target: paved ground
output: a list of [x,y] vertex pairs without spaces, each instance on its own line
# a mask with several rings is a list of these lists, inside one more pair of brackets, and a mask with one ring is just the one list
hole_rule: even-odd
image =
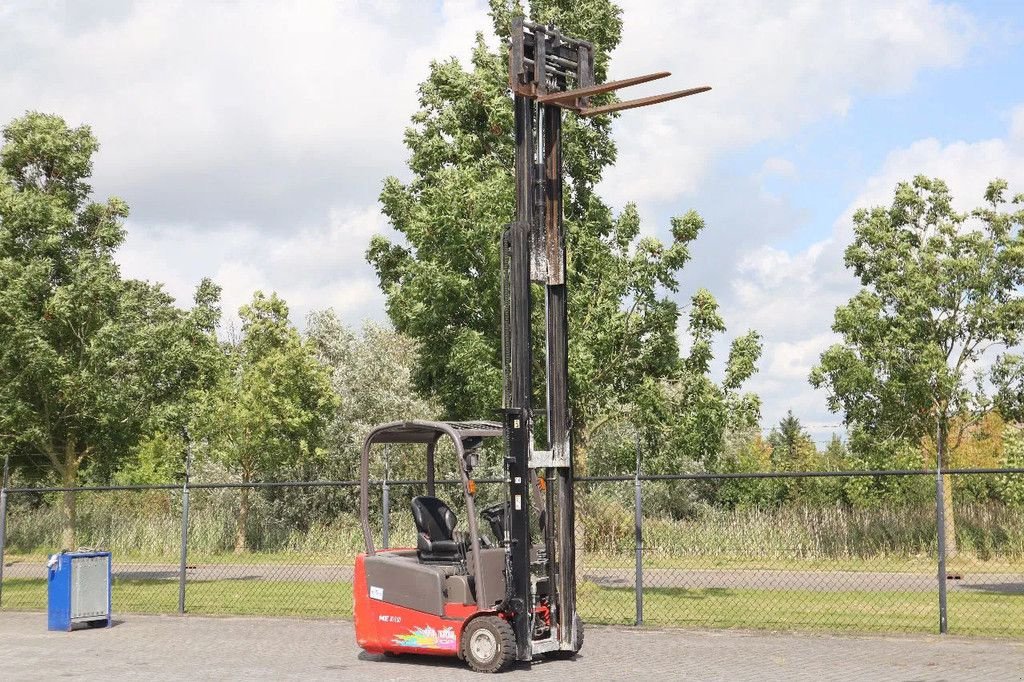
[[[100,677],[112,679],[372,679],[376,680],[481,679],[457,661],[416,657],[394,660],[361,653],[355,645],[351,622],[285,619],[130,616],[110,630],[86,630],[69,633],[47,633],[44,614],[36,613],[0,613],[0,677],[8,681],[61,677]],[[808,680],[1024,680],[1024,644],[1003,641],[932,636],[910,637],[833,637],[789,634],[688,631],[592,627],[587,630],[585,648],[575,660],[541,662],[513,670],[504,679],[575,679]]]
[[[931,592],[937,590],[935,573],[780,570],[758,569],[665,569],[649,568],[644,570],[644,583],[646,587],[758,589],[827,591],[900,591]],[[240,563],[195,565],[188,569],[187,576],[189,581],[230,580],[282,580],[312,582],[351,582],[352,566]],[[964,574],[960,579],[947,581],[948,589],[1024,595],[1024,573],[979,574]],[[178,566],[169,564],[128,564],[115,562],[115,578],[178,580]],[[631,568],[603,568],[585,567],[580,569],[580,579],[606,587],[633,587],[635,571]],[[42,562],[18,562],[4,568],[4,578],[46,578],[46,568]]]

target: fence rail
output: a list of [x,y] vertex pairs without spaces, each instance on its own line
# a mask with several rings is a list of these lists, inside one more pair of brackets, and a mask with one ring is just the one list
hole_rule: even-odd
[[[585,620],[609,623],[837,631],[942,632],[1024,638],[1024,513],[984,493],[1003,480],[1024,481],[1024,469],[980,469],[593,476],[578,478],[577,549],[579,608]],[[45,553],[60,550],[59,495],[70,490],[77,494],[79,543],[112,549],[115,560],[114,607],[123,612],[347,616],[351,611],[352,563],[363,542],[354,511],[358,481],[292,481],[245,483],[195,483],[67,488],[8,487],[5,476],[0,492],[0,609],[41,609],[45,607]],[[864,507],[836,503],[828,489],[808,504],[708,505],[705,498],[734,485],[739,492],[782,480],[787,486],[896,484],[910,480],[917,492],[902,501]],[[376,480],[372,514],[380,546],[408,546],[415,541],[407,500],[426,491],[425,480]],[[504,498],[501,479],[477,479],[479,507]],[[461,517],[456,480],[437,481]],[[943,477],[952,481],[952,505],[940,494]],[[243,493],[250,511],[239,532],[239,511]],[[953,512],[948,529],[944,524],[946,506]],[[939,551],[948,536],[955,546]]]

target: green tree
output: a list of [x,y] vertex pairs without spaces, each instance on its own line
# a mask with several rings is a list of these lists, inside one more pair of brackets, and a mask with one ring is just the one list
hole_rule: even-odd
[[[172,423],[184,396],[208,382],[217,348],[213,330],[218,318],[218,288],[206,279],[197,289],[193,310],[182,312],[160,285],[122,279],[113,255],[125,238],[123,222],[129,211],[124,202],[113,197],[102,204],[91,202],[88,181],[98,143],[87,126],[69,128],[60,117],[32,112],[6,126],[0,156],[0,436],[23,464],[33,454],[42,454],[50,474],[64,487],[77,487],[81,472],[91,469],[96,476],[109,475],[118,460],[134,448],[142,435],[161,423]],[[65,492],[61,503],[64,546],[75,547],[75,492]]]
[[837,471],[848,468],[849,451],[847,446],[838,434],[833,434],[822,456],[824,465],[827,470]]
[[[918,176],[910,183],[899,183],[891,206],[858,210],[854,215],[854,242],[846,249],[845,260],[864,286],[847,304],[836,309],[833,328],[844,340],[825,351],[810,377],[812,385],[827,389],[830,409],[845,412],[847,422],[856,425],[875,441],[917,442],[924,439],[932,444],[939,462],[946,463],[948,451],[956,449],[967,432],[993,405],[985,379],[1001,380],[998,372],[985,372],[981,361],[991,349],[1013,350],[1024,332],[1024,233],[1024,196],[1018,194],[1007,207],[1005,180],[992,181],[985,193],[985,206],[964,214],[953,210],[949,189],[941,180]],[[947,524],[947,548],[956,552],[949,481],[944,489]],[[997,359],[996,367],[1010,367],[1018,356],[1004,355]]]
[[[609,410],[592,429],[589,471],[596,475],[611,475],[635,472],[638,447],[643,474],[669,474],[708,471],[722,472],[759,471],[764,468],[757,462],[760,402],[756,395],[741,392],[742,383],[752,374],[761,351],[760,338],[754,331],[733,340],[721,382],[710,377],[715,339],[726,330],[713,296],[702,289],[691,300],[687,333],[690,349],[667,377],[646,379],[618,408]],[[764,490],[754,482],[727,482],[717,481],[682,487],[668,483],[645,487],[645,508],[679,518],[692,514],[698,503],[750,504]]]
[[992,369],[991,380],[996,389],[993,404],[996,411],[1006,420],[1024,423],[1024,358],[1020,354],[1002,354]]
[[[275,294],[268,296],[257,290],[251,302],[240,309],[241,337],[225,344],[228,366],[226,376],[208,397],[208,407],[194,432],[206,442],[209,453],[245,483],[254,482],[258,477],[271,475],[320,452],[325,428],[333,416],[338,401],[331,388],[329,370],[317,359],[313,344],[304,341],[289,320],[287,304]],[[248,546],[247,531],[251,506],[250,489],[240,488],[235,544],[235,552],[245,552]]]
[[[506,49],[489,50],[479,34],[468,72],[455,59],[432,64],[428,79],[420,87],[420,107],[405,134],[411,180],[386,179],[380,198],[385,215],[403,239],[393,242],[379,235],[372,240],[367,255],[387,296],[386,309],[397,330],[419,341],[421,352],[414,376],[416,388],[439,401],[446,416],[464,418],[493,414],[501,399],[499,237],[514,215],[514,117],[508,82]],[[690,257],[688,246],[705,225],[694,211],[672,219],[670,242],[640,236],[640,216],[632,204],[616,216],[594,191],[604,169],[616,159],[609,115],[583,119],[568,114],[563,124],[564,206],[568,251],[571,400],[577,453],[582,464],[591,435],[620,410],[647,381],[674,378],[682,369],[675,329],[680,310],[670,296],[677,288],[677,274]],[[622,27],[619,8],[608,0],[538,0],[530,5],[533,20],[554,23],[568,33],[594,42],[596,82],[604,81],[610,52],[619,44]],[[491,0],[491,12],[497,37],[506,42],[510,18],[521,9],[515,1]],[[543,298],[538,289],[534,297],[538,325]],[[544,358],[538,337],[534,357],[538,363]]]
[[[762,348],[759,335],[753,331],[732,340],[722,382],[717,382],[710,376],[715,338],[725,332],[725,324],[719,313],[718,306],[709,291],[701,289],[692,298],[687,331],[691,344],[689,352],[663,378],[648,378],[631,397],[635,408],[630,418],[640,427],[647,447],[644,465],[646,473],[675,473],[688,470],[719,470],[727,432],[743,432],[757,426],[760,415],[760,400],[756,395],[741,392],[743,383],[754,373]],[[617,418],[624,413],[609,412],[608,420]]]
[[[360,448],[369,429],[379,423],[407,419],[436,419],[440,408],[416,392],[412,379],[420,346],[412,339],[386,327],[370,323],[365,324],[358,333],[342,324],[332,310],[313,312],[309,317],[306,334],[321,361],[330,368],[332,388],[339,398],[339,406],[328,431],[327,446],[331,463],[331,475],[345,480],[357,478]],[[425,461],[419,457],[405,461],[393,460],[392,475],[402,478],[423,478]]]
[[[776,471],[818,471],[830,468],[829,454],[819,453],[813,440],[795,415],[789,409],[786,415],[770,433],[767,440],[771,448],[771,457],[772,469]],[[779,501],[809,504],[835,503],[841,496],[842,480],[827,478],[811,478],[799,477],[778,480],[777,491]],[[828,450],[834,453],[837,447],[842,450],[842,443],[834,436]]]
[[184,467],[186,444],[184,439],[181,435],[158,431],[152,434],[147,434],[139,443],[129,458],[121,462],[113,477],[113,483],[121,485],[145,485],[173,483],[179,480]]
[[[755,426],[750,428],[729,430],[725,434],[722,460],[717,470],[722,473],[757,473],[771,470],[771,460],[772,448],[761,435],[760,429]],[[725,479],[714,482],[712,488],[714,501],[729,508],[742,507],[758,507],[771,505],[777,502],[780,496],[779,491],[782,487],[780,480],[771,478],[755,478],[753,479]]]
[[772,459],[773,467],[778,470],[807,470],[814,467],[816,451],[814,443],[810,436],[804,428],[797,417],[789,409],[786,416],[782,418],[777,426],[773,428],[767,439],[772,448]]
[[[1016,425],[1005,428],[1003,439],[1004,461],[1000,464],[1008,468],[1024,468],[1024,426]],[[1021,475],[1005,474],[999,477],[997,484],[1002,497],[1007,503],[1019,507],[1024,507],[1024,479]]]

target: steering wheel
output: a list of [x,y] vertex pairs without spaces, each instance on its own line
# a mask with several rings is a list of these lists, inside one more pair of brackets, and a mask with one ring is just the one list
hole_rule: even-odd
[[480,515],[490,526],[492,532],[496,538],[496,544],[500,544],[504,537],[504,532],[507,512],[507,508],[505,502],[498,502],[482,509]]

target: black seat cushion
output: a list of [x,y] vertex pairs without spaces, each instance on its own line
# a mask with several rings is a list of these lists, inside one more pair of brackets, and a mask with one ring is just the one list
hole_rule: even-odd
[[438,498],[427,496],[417,496],[410,501],[417,530],[417,548],[419,559],[426,561],[453,561],[461,558],[464,550],[462,543],[454,538],[454,530],[458,521],[450,508]]

